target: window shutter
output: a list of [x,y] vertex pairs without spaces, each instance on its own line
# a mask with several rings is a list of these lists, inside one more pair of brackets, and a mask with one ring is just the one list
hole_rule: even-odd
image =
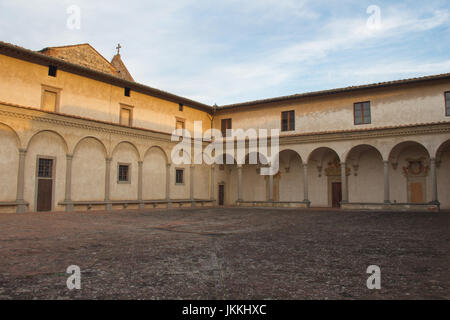
[[57,93],[52,91],[44,90],[43,102],[42,109],[46,111],[50,111],[55,112],[56,110]]

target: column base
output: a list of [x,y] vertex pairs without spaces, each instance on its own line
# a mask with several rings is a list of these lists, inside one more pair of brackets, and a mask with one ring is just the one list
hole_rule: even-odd
[[19,201],[21,200],[17,201],[16,209],[16,213],[26,213],[28,210],[28,204],[24,201]]

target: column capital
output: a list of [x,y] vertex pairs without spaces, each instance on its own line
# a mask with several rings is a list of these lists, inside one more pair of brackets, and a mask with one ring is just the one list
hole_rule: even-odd
[[22,155],[26,154],[27,150],[28,149],[22,148],[17,149],[19,150],[19,154]]
[[391,162],[389,160],[383,160],[383,164],[387,165]]
[[106,157],[105,159],[107,163],[110,163],[112,160],[112,158],[110,157]]
[[143,165],[143,161],[138,161],[138,165],[141,166]]
[[171,163],[167,163],[166,166],[168,168],[170,168],[172,164]]
[[432,163],[436,163],[436,159],[433,157],[431,158],[430,159],[431,164]]
[[72,160],[73,158],[73,154],[66,154],[66,159],[68,160]]

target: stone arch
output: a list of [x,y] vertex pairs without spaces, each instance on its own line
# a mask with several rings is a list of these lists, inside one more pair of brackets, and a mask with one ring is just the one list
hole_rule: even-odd
[[33,211],[39,209],[37,208],[39,189],[39,178],[37,178],[37,167],[39,158],[44,158],[52,160],[53,168],[52,173],[51,196],[51,210],[59,211],[64,210],[64,206],[58,204],[63,201],[65,197],[66,165],[67,161],[66,157],[68,153],[68,146],[63,136],[57,132],[50,130],[43,130],[34,134],[27,143],[27,151],[25,159],[25,174],[24,195],[25,201],[30,202],[30,209]]
[[66,154],[68,154],[69,150],[68,145],[65,138],[59,133],[53,130],[42,130],[38,132],[37,132],[34,134],[32,136],[29,140],[27,144],[27,150],[31,144],[36,137],[46,132],[52,133],[56,135],[60,138],[63,143],[65,150]]
[[76,143],[76,144],[73,150],[73,154],[75,154],[80,145],[86,140],[88,139],[92,139],[98,142],[102,147],[102,149],[104,153],[105,158],[107,157],[108,153],[107,149],[103,142],[98,138],[93,136],[87,136],[82,138]]
[[318,157],[321,162],[323,161],[323,157],[327,155],[327,153],[333,153],[337,158],[340,163],[341,159],[338,152],[332,148],[328,147],[319,147],[317,148],[316,148],[309,153],[306,159],[307,159],[307,161],[308,165],[313,158],[313,156]]
[[388,159],[394,165],[398,163],[398,158],[399,156],[404,150],[414,146],[419,148],[426,152],[426,154],[430,159],[430,154],[428,150],[423,144],[416,141],[411,140],[407,140],[396,144],[395,146],[391,148]]
[[390,185],[391,201],[399,203],[423,203],[429,201],[432,196],[431,176],[429,171],[430,161],[430,154],[427,148],[422,144],[416,141],[408,140],[396,144],[391,150],[388,158],[390,165],[389,175],[390,177]]
[[381,152],[378,148],[373,145],[365,143],[364,143],[353,146],[343,154],[343,159],[345,159],[345,163],[352,160],[356,162],[358,162],[361,155],[363,153],[369,150],[377,151],[375,152],[380,156],[381,160],[383,160],[383,156]]
[[145,153],[143,159],[142,177],[143,193],[143,199],[148,200],[160,200],[166,198],[166,186],[169,181],[166,180],[170,178],[170,172],[167,172],[169,163],[166,152],[159,146],[151,146]]
[[111,153],[111,157],[115,155],[114,154],[121,145],[125,144],[130,145],[135,152],[138,158],[138,161],[142,161],[140,153],[137,147],[132,143],[128,141],[121,141],[114,147]]
[[171,162],[166,152],[161,146],[155,145],[150,147],[149,147],[144,154],[144,160],[147,155],[147,154],[153,150],[158,150],[163,154],[166,164],[170,164]]
[[[285,149],[280,151],[276,160],[278,162],[279,172],[274,177],[274,199],[278,197],[278,201],[304,201],[304,180],[303,161],[300,154],[296,151],[291,149]],[[275,193],[278,192],[278,195]]]
[[436,162],[439,164],[441,162],[442,156],[445,151],[450,150],[450,139],[449,139],[440,144],[440,145],[437,149],[435,155]]
[[384,200],[384,177],[383,158],[381,152],[374,146],[367,144],[360,144],[351,148],[346,154],[346,165],[351,169],[351,173],[348,177],[348,197],[349,202],[364,203],[382,203]]
[[105,190],[104,186],[105,182],[106,164],[107,150],[102,141],[95,137],[88,136],[81,139],[76,145],[73,152],[72,169],[72,200],[77,201],[100,201],[104,200],[105,194]]
[[436,152],[436,160],[437,190],[438,200],[440,203],[441,209],[450,209],[450,189],[448,185],[448,177],[450,177],[450,139],[440,145]]
[[2,122],[0,122],[0,130],[4,127],[6,130],[7,131],[11,133],[14,137],[16,142],[17,148],[20,148],[22,146],[20,137],[14,129],[8,125]]
[[0,123],[0,151],[1,157],[0,161],[1,165],[0,176],[0,201],[12,202],[16,200],[17,182],[17,176],[19,165],[19,154],[18,150],[20,147],[20,140],[16,132],[8,125]]
[[311,206],[322,207],[331,207],[333,204],[333,188],[335,184],[342,183],[341,179],[340,158],[338,152],[331,148],[324,146],[315,149],[308,155],[307,162],[308,166],[309,196],[311,202]]

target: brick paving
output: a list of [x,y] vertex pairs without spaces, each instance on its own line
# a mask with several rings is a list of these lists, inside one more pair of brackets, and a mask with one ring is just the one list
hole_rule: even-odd
[[[450,213],[412,213],[346,212],[318,210],[237,208],[192,208],[125,212],[12,214],[0,214],[0,299],[432,299],[450,299],[450,231]],[[66,285],[68,265],[78,265],[81,269],[81,290],[68,290]],[[381,290],[368,290],[366,286],[368,265],[381,266]]]

